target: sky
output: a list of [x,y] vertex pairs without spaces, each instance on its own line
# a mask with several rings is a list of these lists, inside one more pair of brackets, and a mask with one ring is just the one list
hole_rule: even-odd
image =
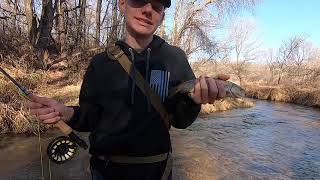
[[[243,10],[236,15],[249,20],[255,24],[255,33],[260,39],[262,43],[260,48],[277,48],[281,46],[282,42],[295,35],[303,35],[307,37],[307,40],[312,42],[316,47],[320,47],[320,0],[260,0],[260,3],[253,8],[253,10]],[[225,21],[221,28],[215,30],[214,35],[217,39],[219,39],[226,34],[231,19]],[[166,18],[169,28],[173,23],[173,15],[170,10]],[[173,0],[173,5],[175,4]],[[233,17],[238,18],[240,17]]]
[[262,46],[266,48],[279,47],[283,41],[294,35],[298,35],[302,34],[306,35],[308,40],[312,42],[318,47],[320,47],[320,0],[264,0],[254,9],[253,13],[243,13],[242,16],[250,16],[255,19],[258,34],[261,34],[263,44]]

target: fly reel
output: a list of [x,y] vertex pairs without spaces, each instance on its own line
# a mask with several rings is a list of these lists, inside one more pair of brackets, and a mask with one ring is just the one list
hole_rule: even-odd
[[69,137],[65,136],[59,136],[49,143],[48,147],[47,148],[47,154],[50,160],[58,164],[62,164],[70,160],[74,157],[76,153],[77,147],[76,143],[72,141]]

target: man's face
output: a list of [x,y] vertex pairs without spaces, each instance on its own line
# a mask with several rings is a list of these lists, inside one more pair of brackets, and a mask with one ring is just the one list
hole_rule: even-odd
[[126,21],[127,30],[139,36],[143,36],[147,37],[151,36],[162,22],[164,17],[164,9],[165,9],[163,4],[161,4],[159,0],[152,0],[148,3],[138,0],[119,0],[119,4],[121,12],[124,14]]

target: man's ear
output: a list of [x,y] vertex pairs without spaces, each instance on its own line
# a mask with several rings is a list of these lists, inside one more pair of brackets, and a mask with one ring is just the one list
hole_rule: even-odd
[[125,10],[126,6],[125,8],[126,4],[126,0],[119,0],[118,3],[119,9],[122,15],[123,13],[124,15]]

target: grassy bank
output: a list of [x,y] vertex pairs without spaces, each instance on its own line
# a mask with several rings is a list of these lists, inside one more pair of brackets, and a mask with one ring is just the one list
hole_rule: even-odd
[[[52,72],[37,71],[32,73],[29,73],[20,69],[16,69],[9,66],[6,66],[5,70],[19,82],[29,90],[34,93],[43,96],[51,97],[69,105],[73,105],[78,103],[78,96],[80,88],[80,83],[74,83],[67,78],[62,82],[57,79],[63,79],[65,74],[58,75]],[[1,74],[0,79],[0,134],[7,133],[13,133],[36,134],[38,131],[38,121],[33,117],[29,115],[24,106],[24,99],[18,93],[16,87],[3,76]],[[51,126],[40,124],[40,130],[43,131],[47,130]]]
[[210,104],[202,105],[201,112],[200,112],[202,115],[212,113],[219,111],[225,111],[236,108],[249,108],[254,106],[254,102],[252,100],[239,98],[229,98],[229,97],[222,100],[218,101],[217,100],[214,104]]
[[264,100],[268,100],[281,102],[292,103],[306,106],[315,107],[320,107],[320,89],[312,88],[306,88],[289,86],[285,87],[286,86],[262,86],[246,85],[246,88],[245,86],[247,96],[258,99]]
[[[74,105],[78,104],[78,99],[81,83],[81,74],[76,78],[72,77],[66,72],[61,71],[53,72],[36,71],[36,72],[30,74],[20,69],[16,69],[6,65],[6,70],[19,82],[33,92],[39,95],[50,97],[58,100],[68,105]],[[0,134],[12,132],[13,133],[36,134],[38,130],[38,121],[27,113],[23,104],[24,99],[18,95],[17,91],[14,85],[1,75],[0,78]],[[246,107],[252,107],[254,102],[242,99],[237,99],[227,98],[222,101],[216,101],[214,105],[207,104],[202,106],[201,114],[206,114],[218,111],[225,111],[233,108]],[[41,124],[40,131],[46,131],[50,126]]]

